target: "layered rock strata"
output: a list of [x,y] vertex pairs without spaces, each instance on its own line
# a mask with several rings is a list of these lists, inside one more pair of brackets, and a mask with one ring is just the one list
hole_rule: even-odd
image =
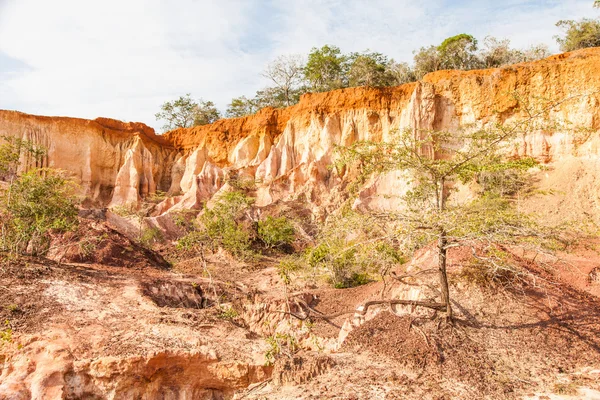
[[[564,124],[565,128],[551,131],[537,129],[523,136],[514,152],[532,156],[551,167],[547,176],[551,181],[562,163],[575,163],[586,170],[597,169],[600,150],[600,49],[594,48],[554,56],[544,60],[494,69],[470,71],[440,71],[426,75],[422,81],[389,88],[355,88],[303,95],[298,105],[282,109],[266,108],[251,116],[217,121],[210,125],[175,130],[158,137],[151,128],[139,123],[127,123],[101,118],[91,121],[81,119],[33,116],[11,111],[0,111],[0,135],[12,135],[33,141],[49,149],[43,165],[68,170],[80,182],[88,206],[135,205],[158,190],[168,192],[171,197],[157,207],[159,214],[174,208],[196,208],[216,193],[229,178],[241,177],[258,181],[257,205],[267,205],[281,199],[303,196],[316,210],[329,202],[344,178],[330,168],[336,146],[348,145],[358,140],[389,140],[395,131],[412,128],[452,131],[469,125],[482,126],[513,121],[524,115],[518,104],[541,106],[547,101],[561,101],[546,114]],[[393,206],[390,194],[403,192],[406,181],[397,173],[371,180],[361,194],[359,203],[365,206],[386,208]],[[575,188],[587,192],[580,195],[590,200],[586,207],[600,207],[598,190]],[[595,175],[587,180],[586,187],[600,183]],[[575,134],[567,125],[587,128]]]

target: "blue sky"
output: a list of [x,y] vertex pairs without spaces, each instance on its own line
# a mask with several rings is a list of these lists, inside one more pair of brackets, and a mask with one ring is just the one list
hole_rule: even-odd
[[592,0],[535,1],[515,0],[498,1],[396,0],[113,0],[94,1],[73,0],[0,0],[0,109],[16,109],[27,113],[92,118],[101,116],[146,123],[156,128],[162,125],[153,118],[163,102],[189,92],[195,97],[214,101],[223,111],[231,98],[241,95],[251,96],[267,83],[260,75],[265,65],[279,54],[306,53],[313,47],[333,43],[346,52],[369,49],[381,52],[399,61],[411,61],[413,50],[432,44],[438,44],[446,37],[464,32],[472,34],[481,40],[487,35],[510,39],[513,46],[519,48],[545,42],[553,52],[559,51],[553,37],[560,31],[554,25],[558,20],[600,16],[600,11],[592,8]]

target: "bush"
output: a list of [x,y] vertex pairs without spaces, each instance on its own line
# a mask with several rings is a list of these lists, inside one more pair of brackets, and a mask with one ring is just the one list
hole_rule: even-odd
[[153,227],[151,228],[147,228],[142,231],[139,237],[139,243],[144,247],[149,248],[155,243],[162,240],[163,238],[162,232],[157,228]]
[[177,245],[179,249],[189,250],[194,249],[205,244],[214,248],[221,247],[237,257],[244,259],[252,258],[254,254],[251,249],[252,240],[250,234],[241,221],[252,202],[253,201],[242,193],[235,191],[225,193],[219,197],[214,205],[211,209],[205,207],[199,219],[201,227],[199,228],[192,224],[187,225],[188,233],[179,240]]
[[404,258],[397,245],[390,237],[390,231],[394,229],[392,225],[377,223],[369,214],[361,214],[348,210],[342,214],[331,218],[322,228],[317,238],[317,244],[305,251],[303,262],[314,278],[325,276],[327,280],[334,288],[347,288],[362,285],[379,278],[384,280],[391,268],[404,263]]
[[209,243],[214,247],[220,246],[234,255],[241,258],[248,258],[252,253],[250,249],[251,243],[250,235],[244,228],[240,221],[248,207],[252,204],[252,200],[242,193],[235,191],[222,194],[212,209],[205,208],[200,220],[204,227],[206,237]]
[[0,199],[2,211],[3,245],[4,250],[19,253],[29,252],[34,255],[39,254],[48,243],[48,232],[53,231],[64,232],[74,230],[78,223],[77,199],[75,195],[75,186],[64,174],[58,171],[49,169],[34,169],[16,178]]
[[289,256],[281,260],[277,268],[278,273],[285,285],[289,285],[291,282],[292,273],[293,274],[302,269],[303,265],[302,260],[295,256]]
[[293,226],[289,220],[284,216],[276,218],[269,216],[266,219],[258,222],[258,237],[268,248],[272,248],[291,244],[295,237],[295,231]]
[[555,37],[560,47],[561,51],[567,52],[583,48],[594,47],[600,46],[600,20],[596,19],[589,19],[585,18],[579,21],[569,20],[561,20],[555,25],[566,30],[564,37]]

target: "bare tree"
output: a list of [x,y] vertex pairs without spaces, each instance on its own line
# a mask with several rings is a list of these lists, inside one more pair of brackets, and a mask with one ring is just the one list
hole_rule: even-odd
[[280,56],[268,64],[262,75],[272,81],[279,90],[283,91],[286,106],[293,104],[294,90],[297,89],[301,84],[303,79],[304,65],[304,61],[301,55],[294,54]]

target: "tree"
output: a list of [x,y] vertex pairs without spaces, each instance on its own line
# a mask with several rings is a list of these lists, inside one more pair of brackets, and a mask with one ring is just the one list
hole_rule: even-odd
[[[517,237],[533,243],[541,237],[540,232],[527,216],[522,215],[510,204],[508,191],[494,190],[493,179],[482,184],[477,199],[463,202],[452,201],[453,186],[459,182],[467,183],[479,179],[484,175],[512,172],[517,174],[536,165],[535,160],[528,158],[508,158],[516,140],[521,134],[548,128],[542,119],[554,105],[546,105],[540,110],[525,110],[523,120],[509,124],[501,124],[485,129],[463,129],[456,132],[450,132],[409,129],[399,133],[391,142],[358,142],[348,148],[340,149],[341,155],[337,167],[340,171],[349,164],[359,168],[363,180],[372,175],[395,171],[404,171],[410,177],[411,189],[401,198],[402,210],[395,217],[404,245],[412,246],[415,241],[429,242],[435,240],[437,249],[439,285],[441,293],[441,303],[427,303],[427,307],[445,310],[448,318],[452,318],[452,308],[449,290],[447,270],[447,250],[460,244],[471,244],[474,256],[500,268],[508,268],[501,257],[492,251],[482,255],[479,248],[484,243],[514,243]],[[413,302],[417,305],[426,305],[421,302]]]
[[298,55],[283,55],[285,56],[280,56],[266,66],[263,76],[269,79],[274,83],[276,88],[280,90],[283,94],[284,101],[286,106],[289,106],[297,102],[297,97],[294,92],[297,89],[302,85],[304,74],[304,61],[302,56]]
[[419,80],[423,78],[427,74],[441,69],[442,63],[441,57],[439,52],[436,46],[430,46],[426,48],[422,47],[418,52],[415,52],[414,57],[414,71],[415,77]]
[[487,68],[494,68],[506,65],[517,63],[521,61],[521,55],[519,51],[510,48],[510,40],[506,39],[500,40],[494,37],[488,36],[484,40],[484,48],[480,51],[479,56],[482,67]]
[[221,118],[220,113],[212,101],[204,101],[201,99],[198,103],[194,111],[194,126],[210,124],[216,121]]
[[173,101],[166,101],[161,107],[161,111],[155,114],[156,120],[165,120],[166,122],[163,128],[165,132],[173,129],[182,128],[187,128],[196,125],[202,125],[212,123],[221,117],[213,102],[200,100],[199,102],[194,101],[189,93],[184,96],[181,96],[177,99]]
[[521,51],[520,58],[519,62],[528,62],[543,59],[548,57],[552,54],[549,50],[547,45],[543,44],[539,44],[537,45],[533,45],[526,49]]
[[361,53],[352,53],[349,57],[349,65],[347,77],[349,87],[362,86],[389,86],[389,75],[386,74],[390,62],[383,54],[374,52],[370,53],[368,51]]
[[478,55],[480,65],[484,68],[494,68],[517,63],[533,61],[548,57],[550,53],[546,45],[533,45],[524,50],[519,50],[510,48],[510,41],[507,39],[500,40],[493,37],[489,36],[484,39],[484,47],[480,51]]
[[321,48],[313,48],[309,54],[307,63],[304,69],[304,75],[313,90],[320,92],[338,89],[347,86],[346,75],[348,67],[348,57],[342,54],[339,48],[335,46],[326,45]]
[[560,46],[561,51],[567,52],[583,48],[600,46],[600,20],[584,18],[578,21],[570,20],[562,20],[557,22],[556,26],[560,27],[566,30],[566,31],[563,37],[557,36],[555,38]]
[[242,117],[248,115],[254,114],[258,109],[257,105],[255,100],[246,98],[245,96],[241,96],[232,100],[226,111],[226,116],[229,118],[235,118]]
[[464,33],[445,39],[438,47],[438,51],[440,54],[441,63],[440,65],[442,69],[452,69],[467,70],[476,68],[479,66],[476,53],[478,41],[471,35],[465,34]]
[[477,49],[477,40],[472,36],[464,33],[447,38],[438,46],[423,47],[414,55],[414,69],[416,77],[421,80],[425,74],[444,69],[450,69],[469,70],[480,66],[476,53]]
[[594,7],[600,8],[600,0],[595,0],[594,5]]
[[415,73],[407,63],[403,62],[396,62],[391,59],[386,72],[387,77],[387,81],[390,86],[395,86],[410,82],[416,81]]
[[[286,93],[282,89],[274,87],[268,87],[261,90],[257,91],[255,97],[253,101],[256,106],[257,110],[267,107],[282,108],[287,106]],[[295,103],[299,102],[300,92],[298,91],[293,91],[287,94],[292,97],[292,102]]]
[[161,112],[155,114],[156,120],[164,120],[167,122],[163,127],[164,131],[167,131],[178,128],[186,128],[193,125],[195,117],[195,111],[198,105],[198,103],[191,99],[191,94],[188,93],[184,96],[180,96],[177,100],[164,102],[161,108]]

